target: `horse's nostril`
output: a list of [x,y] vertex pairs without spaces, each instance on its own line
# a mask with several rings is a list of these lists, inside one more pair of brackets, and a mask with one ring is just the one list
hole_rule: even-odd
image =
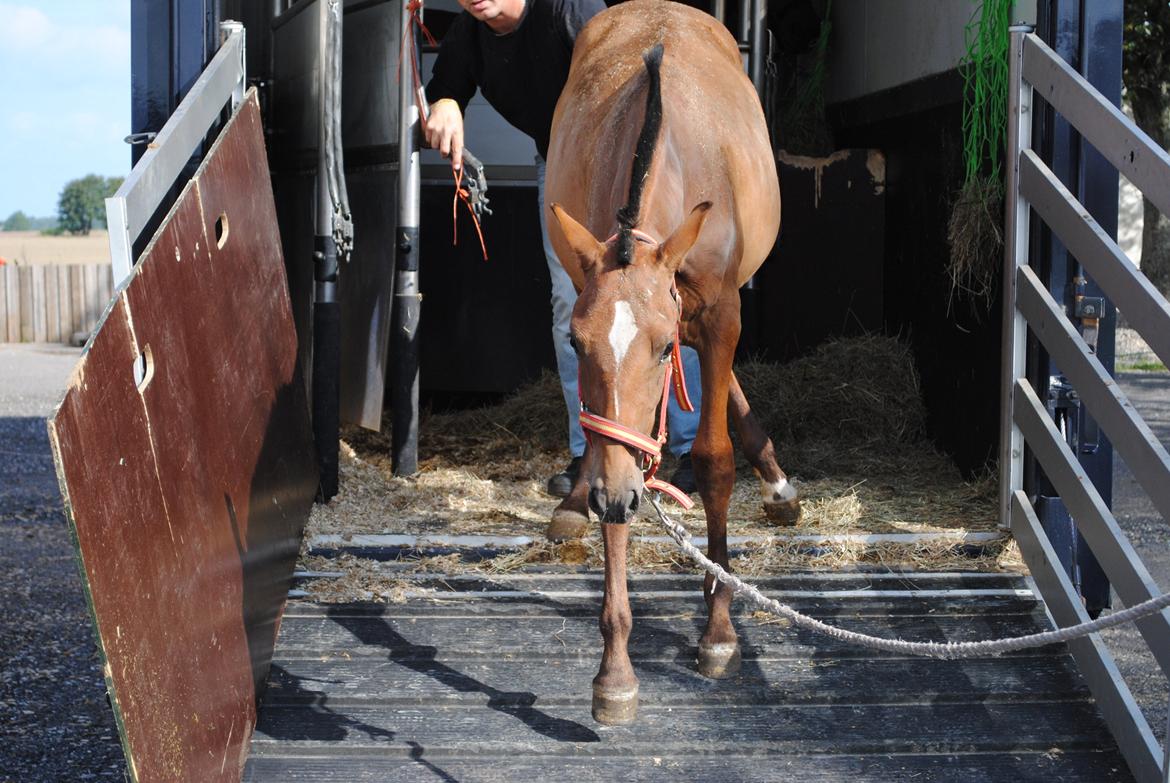
[[627,507],[630,513],[632,514],[638,510],[640,503],[640,493],[634,490],[630,490],[630,499]]
[[588,497],[589,508],[600,518],[604,515],[607,505],[607,494],[604,488],[595,487],[590,490]]

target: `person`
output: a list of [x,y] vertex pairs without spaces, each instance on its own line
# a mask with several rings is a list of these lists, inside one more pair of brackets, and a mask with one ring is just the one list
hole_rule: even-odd
[[[568,76],[574,42],[583,25],[606,8],[602,0],[458,0],[463,10],[443,38],[425,93],[430,112],[424,128],[427,143],[449,159],[454,170],[461,168],[464,142],[463,112],[477,88],[504,119],[533,139],[537,149],[536,168],[543,247],[551,279],[552,331],[558,370],[568,416],[570,462],[565,469],[548,479],[547,492],[561,498],[568,495],[578,476],[586,444],[578,419],[577,360],[569,339],[569,326],[577,292],[550,244],[544,195],[545,165],[554,110]],[[699,419],[700,382],[698,356],[692,348],[683,348],[683,362],[687,386],[696,410],[692,413],[683,412],[672,396],[668,408],[669,450],[678,460],[670,482],[690,493],[696,489],[690,454]]]

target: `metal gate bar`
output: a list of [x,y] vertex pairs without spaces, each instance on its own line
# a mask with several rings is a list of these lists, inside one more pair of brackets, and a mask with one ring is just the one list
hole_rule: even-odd
[[[1031,449],[1078,524],[1078,528],[1102,564],[1122,601],[1129,607],[1162,594],[1155,581],[1138,557],[1098,492],[1090,481],[1030,384],[1022,379],[1017,381],[1015,395],[1015,417]],[[1138,622],[1138,626],[1164,673],[1170,674],[1170,609]]]
[[[1086,681],[1103,716],[1136,778],[1143,781],[1162,781],[1159,761],[1160,752],[1157,741],[1117,668],[1113,658],[1097,633],[1068,642],[1069,647],[1081,673]],[[1049,542],[1029,499],[1022,490],[1012,495],[1012,531],[1044,602],[1056,622],[1063,627],[1090,621],[1082,601]]]
[[[1035,94],[1040,96],[1156,205],[1170,214],[1170,157],[1033,33],[1012,29],[1009,158],[1006,222],[1003,407],[1001,457],[1001,523],[1009,524],[1054,619],[1063,626],[1088,620],[1083,603],[1041,526],[1021,481],[1025,441],[1074,519],[1079,530],[1125,603],[1131,605],[1163,593],[1128,541],[1063,434],[1025,376],[1027,332],[1029,328],[1109,436],[1163,517],[1170,520],[1170,455],[1135,410],[1089,345],[1028,263],[1032,208],[1126,315],[1163,361],[1170,361],[1170,306],[1030,146]],[[1168,781],[1166,758],[1098,635],[1069,645],[1133,773],[1141,781]],[[1169,610],[1137,624],[1163,671],[1170,674],[1170,614]]]
[[197,148],[228,103],[233,111],[242,102],[245,85],[245,35],[243,26],[236,21],[221,22],[222,45],[113,196],[105,200],[115,289],[127,279],[134,264],[133,246]]

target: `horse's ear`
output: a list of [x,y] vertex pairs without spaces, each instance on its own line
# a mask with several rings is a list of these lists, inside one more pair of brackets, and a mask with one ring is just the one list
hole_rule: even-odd
[[663,264],[672,272],[677,272],[682,263],[697,240],[703,224],[712,205],[711,201],[706,201],[695,206],[689,215],[670,237],[665,240],[659,249],[659,256]]
[[[574,219],[557,203],[552,203],[550,207],[559,224],[561,230],[575,256],[575,259],[560,259],[578,290],[582,289],[584,277],[603,257],[605,250],[605,245],[597,240],[588,230]],[[570,267],[575,260],[577,269]]]

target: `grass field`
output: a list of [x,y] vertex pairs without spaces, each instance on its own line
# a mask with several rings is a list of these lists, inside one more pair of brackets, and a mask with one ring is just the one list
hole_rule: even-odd
[[24,265],[45,264],[108,264],[110,260],[107,232],[95,230],[86,236],[45,236],[35,231],[13,232],[0,232],[0,258],[6,262]]

